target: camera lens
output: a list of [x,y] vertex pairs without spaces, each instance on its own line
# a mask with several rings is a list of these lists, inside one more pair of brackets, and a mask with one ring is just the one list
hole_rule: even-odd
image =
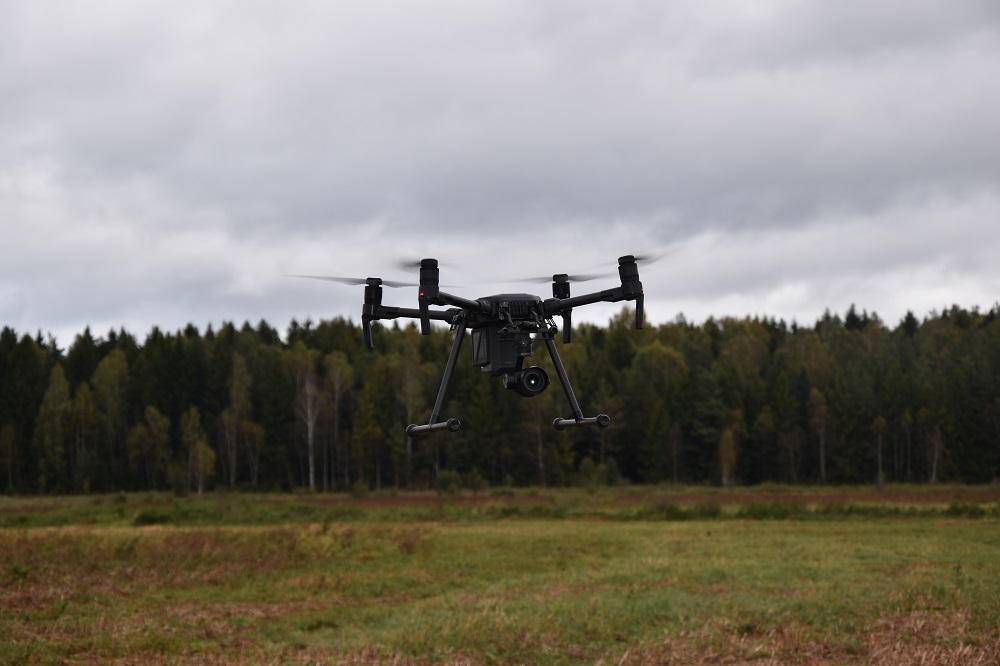
[[538,390],[543,387],[544,383],[543,379],[537,371],[530,371],[525,373],[524,380],[524,384],[527,389],[533,392]]
[[516,390],[521,396],[530,397],[537,395],[545,390],[550,382],[546,372],[541,367],[533,366],[528,368],[505,375],[504,380],[504,388]]

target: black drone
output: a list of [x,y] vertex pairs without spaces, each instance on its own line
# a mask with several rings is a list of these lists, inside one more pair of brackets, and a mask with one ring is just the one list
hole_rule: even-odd
[[[406,429],[407,435],[413,436],[445,430],[454,432],[460,429],[461,423],[456,417],[440,421],[440,414],[448,387],[467,329],[472,331],[473,365],[495,376],[503,376],[504,387],[527,397],[538,395],[549,386],[548,374],[538,366],[524,367],[524,358],[532,356],[532,343],[540,339],[545,344],[573,414],[572,418],[556,418],[552,424],[558,431],[573,426],[609,426],[611,417],[603,413],[591,418],[584,416],[554,342],[557,330],[552,318],[559,315],[563,321],[563,343],[570,343],[572,310],[576,307],[602,302],[635,301],[635,329],[641,329],[643,321],[643,292],[635,256],[627,255],[617,259],[621,286],[575,297],[570,297],[570,280],[592,278],[592,276],[552,275],[552,298],[548,299],[525,293],[501,294],[470,300],[440,290],[438,260],[425,258],[420,263],[419,284],[390,281],[375,277],[364,279],[311,276],[294,276],[365,285],[362,324],[366,346],[374,349],[371,327],[372,321],[405,317],[420,320],[421,334],[430,334],[430,320],[448,321],[455,335],[430,417],[426,425],[409,424]],[[419,286],[418,309],[382,305],[383,286],[394,287]],[[430,306],[449,307],[444,310],[433,310]]]

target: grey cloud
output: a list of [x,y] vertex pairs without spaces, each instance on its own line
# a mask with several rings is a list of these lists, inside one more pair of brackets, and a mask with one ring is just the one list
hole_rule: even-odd
[[[465,260],[463,284],[480,284],[525,272],[592,271],[628,252],[678,247],[668,265],[651,267],[646,288],[684,304],[696,296],[707,310],[860,293],[875,275],[899,275],[929,265],[960,272],[972,256],[979,272],[990,270],[973,240],[991,233],[964,221],[950,237],[939,231],[978,205],[986,217],[996,214],[1000,135],[1000,26],[994,2],[885,1],[864,3],[765,2],[723,6],[707,3],[620,2],[358,4],[229,2],[179,7],[173,3],[96,2],[67,8],[44,2],[11,2],[0,8],[0,203],[6,243],[22,249],[0,272],[0,314],[17,322],[72,322],[86,315],[155,318],[157,309],[197,321],[311,311],[315,317],[356,310],[355,294],[281,281],[282,273],[381,273],[386,256],[436,256]],[[825,269],[811,244],[819,241],[847,257]],[[60,315],[23,304],[55,299]],[[60,285],[70,282],[72,302],[60,303]],[[30,193],[38,172],[49,174],[42,190]],[[908,229],[899,212],[908,210],[921,226]],[[852,253],[844,228],[867,249]],[[46,243],[24,229],[46,228]],[[962,262],[951,258],[971,245]],[[703,261],[684,256],[704,250]]]

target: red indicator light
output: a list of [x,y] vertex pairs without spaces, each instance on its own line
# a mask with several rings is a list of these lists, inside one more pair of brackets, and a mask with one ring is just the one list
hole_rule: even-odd
[[419,292],[419,297],[424,297],[425,293],[422,291]]

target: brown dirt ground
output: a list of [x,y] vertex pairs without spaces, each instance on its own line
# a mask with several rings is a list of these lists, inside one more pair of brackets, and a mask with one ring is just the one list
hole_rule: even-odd
[[[852,488],[845,490],[833,488],[821,489],[811,492],[767,492],[745,489],[680,492],[619,493],[609,496],[598,494],[594,496],[594,502],[607,502],[615,508],[646,504],[652,501],[668,501],[673,504],[690,505],[705,503],[728,504],[743,504],[842,505],[863,503],[905,505],[920,505],[1000,502],[1000,487],[985,487],[943,487],[939,489],[895,489],[883,491]],[[528,506],[548,504],[552,499],[544,493],[502,496],[489,494],[446,496],[427,492],[359,498],[340,496],[300,497],[301,502],[326,506],[351,506],[367,509],[390,509],[450,507],[513,506]]]

